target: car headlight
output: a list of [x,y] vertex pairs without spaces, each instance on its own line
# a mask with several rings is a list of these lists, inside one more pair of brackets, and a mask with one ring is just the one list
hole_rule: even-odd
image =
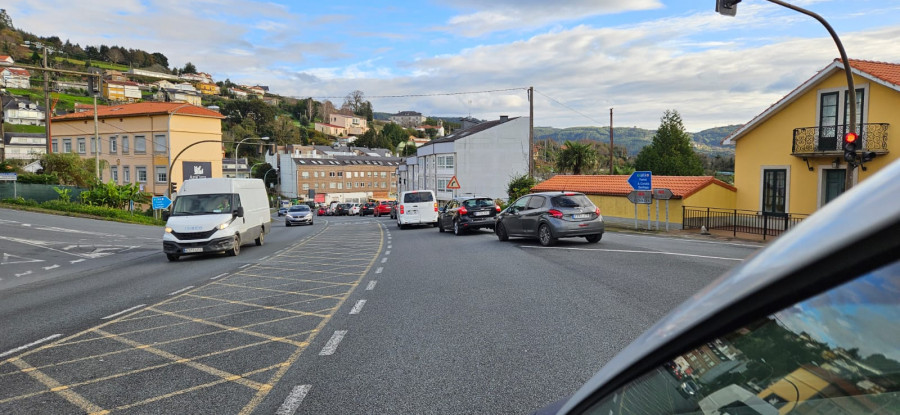
[[168,233],[172,233],[173,231],[174,230],[170,227],[165,227],[165,232]]

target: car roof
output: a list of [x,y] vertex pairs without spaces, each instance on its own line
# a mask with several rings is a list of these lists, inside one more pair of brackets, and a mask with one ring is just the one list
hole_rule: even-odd
[[896,236],[900,231],[900,161],[899,159],[829,203],[745,261],[681,304],[639,337],[605,365],[564,404],[559,413],[566,413],[576,407],[582,408],[592,402],[589,398],[607,394],[674,355],[713,337],[734,329],[736,325],[754,317],[771,314],[843,282],[848,278],[896,259],[900,241]]
[[290,210],[300,210],[309,209],[309,206],[304,204],[300,204],[302,205],[294,205],[290,207]]

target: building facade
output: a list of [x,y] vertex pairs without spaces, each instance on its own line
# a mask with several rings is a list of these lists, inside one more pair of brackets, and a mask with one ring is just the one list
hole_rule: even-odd
[[[98,110],[99,144],[94,139],[94,110],[53,117],[51,126],[52,152],[73,153],[90,158],[97,156],[107,165],[101,172],[101,180],[105,182],[112,181],[118,184],[137,183],[147,192],[157,195],[167,194],[167,184],[170,180],[168,168],[171,164],[171,182],[178,184],[189,178],[222,177],[222,150],[221,120],[225,118],[219,113],[208,109],[187,104],[146,102],[109,106]],[[98,151],[94,150],[99,145]]]
[[45,119],[44,108],[39,106],[27,99],[3,96],[2,103],[3,121],[11,124],[26,125],[41,126],[45,125]]
[[3,67],[0,71],[0,86],[8,88],[27,89],[31,87],[30,82],[30,72],[23,68],[9,67]]
[[3,136],[3,159],[36,160],[46,153],[46,135],[39,133],[5,133]]
[[425,121],[427,118],[420,113],[413,111],[402,111],[389,117],[390,121],[399,125],[405,128],[413,128],[422,125]]
[[123,102],[128,103],[135,102],[141,99],[142,95],[139,86],[136,82],[126,81],[111,81],[103,81],[103,96],[107,99],[114,102]]
[[355,156],[336,156],[332,158],[294,158],[289,154],[282,154],[279,161],[281,168],[281,193],[287,197],[324,203],[335,201],[340,202],[364,202],[370,199],[393,199],[397,196],[396,169],[402,159],[391,157]]

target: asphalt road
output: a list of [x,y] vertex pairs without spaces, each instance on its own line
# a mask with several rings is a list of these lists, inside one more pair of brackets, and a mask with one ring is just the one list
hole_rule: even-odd
[[[170,264],[161,253],[161,229],[0,210],[0,252],[8,263],[0,269],[0,413],[69,413],[110,411],[120,413],[265,413],[339,414],[348,413],[528,413],[573,392],[606,361],[668,311],[759,247],[753,244],[734,244],[608,232],[599,244],[586,244],[583,239],[562,240],[552,248],[517,239],[502,244],[488,230],[458,237],[428,227],[399,230],[389,218],[317,218],[314,226],[284,228],[278,221],[262,247],[246,246],[238,257],[192,257]],[[80,250],[81,256],[63,263],[70,255],[22,240],[48,242],[59,251]]]

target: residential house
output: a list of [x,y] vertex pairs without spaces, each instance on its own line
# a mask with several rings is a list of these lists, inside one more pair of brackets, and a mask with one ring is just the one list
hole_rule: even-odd
[[201,94],[191,84],[187,83],[173,84],[170,82],[164,80],[156,83],[158,89],[153,98],[158,101],[169,102],[180,102],[189,103],[197,106],[201,105]]
[[4,122],[12,124],[24,125],[41,126],[45,125],[45,117],[44,108],[39,106],[35,103],[26,98],[22,98],[7,96],[3,96],[2,103],[3,118]]
[[345,134],[354,135],[360,135],[368,131],[367,120],[356,115],[348,114],[333,113],[329,115],[328,124],[343,127]]
[[[849,114],[847,81],[842,60],[836,60],[727,137],[722,143],[735,145],[735,185],[737,189],[736,208],[766,214],[810,214],[844,192],[847,163],[843,157],[842,138],[848,130]],[[888,150],[895,145],[889,134],[889,127],[900,125],[900,114],[896,110],[900,105],[900,64],[857,60],[849,60],[855,86],[858,130],[863,152],[873,152],[877,157],[850,171],[852,183],[861,182],[898,158],[896,151],[892,153]]]
[[[657,226],[656,219],[659,217],[663,229],[668,225],[676,229],[682,228],[684,206],[713,206],[726,209],[734,209],[736,188],[711,176],[652,176],[652,185],[654,189],[669,189],[672,194],[669,200],[651,200],[652,204],[636,205],[627,198],[633,189],[628,182],[629,175],[570,175],[558,174],[538,184],[532,188],[532,192],[555,191],[568,191],[584,193],[600,210],[606,222],[627,226],[636,225],[642,228],[653,228]],[[659,211],[662,217],[656,216]]]
[[424,123],[426,119],[421,113],[413,111],[402,111],[390,116],[389,119],[392,122],[400,125],[405,128],[412,128],[417,127]]
[[182,79],[192,83],[206,83],[210,84],[213,83],[213,79],[211,75],[207,73],[203,72],[194,73],[193,74],[189,73],[181,74],[180,77]]
[[178,184],[189,178],[212,177],[222,177],[222,147],[221,120],[225,118],[219,113],[206,108],[176,103],[144,102],[110,106],[98,109],[97,113],[100,139],[98,152],[94,152],[94,110],[53,117],[51,126],[52,152],[75,153],[88,158],[99,156],[108,165],[101,171],[101,179],[105,182],[111,180],[118,184],[137,183],[146,191],[156,195],[168,194],[166,186],[169,181],[169,168],[171,164],[171,182]]
[[0,55],[0,66],[10,66],[14,64],[15,63],[12,57],[7,55]]
[[[506,198],[508,181],[513,177],[528,173],[528,159],[529,121],[528,117],[520,117],[510,118],[502,115],[498,120],[489,121],[465,130],[458,130],[447,136],[430,141],[417,149],[417,154],[408,158],[398,169],[398,177],[400,181],[400,191],[434,189],[439,200],[448,200],[455,196],[476,195],[494,198]],[[460,189],[448,189],[448,185],[455,176]]]
[[222,158],[222,177],[229,178],[251,178],[251,167],[247,158]]
[[103,79],[107,81],[125,82],[129,80],[122,72],[115,70],[108,69],[103,71]]
[[31,87],[30,82],[30,72],[23,68],[11,67],[3,67],[0,71],[0,86],[7,88],[27,89]]
[[201,94],[206,95],[218,95],[220,92],[220,87],[214,83],[204,83],[195,83],[194,85],[196,89],[200,91]]
[[330,136],[338,137],[347,136],[347,130],[344,126],[327,123],[320,123],[316,122],[314,126],[315,131],[318,131]]
[[103,82],[103,96],[107,99],[114,102],[132,103],[141,99],[142,95],[138,83],[130,81],[116,81],[111,80]]
[[36,160],[46,153],[46,136],[42,133],[21,133],[9,132],[3,134],[3,159]]
[[69,90],[87,91],[88,83],[83,81],[67,81],[60,80],[56,81],[53,81],[55,86],[56,91],[61,92]]
[[247,99],[250,95],[248,92],[240,88],[235,87],[231,87],[230,89],[229,87],[229,92],[235,96],[235,98],[240,99]]
[[164,79],[176,81],[180,79],[178,76],[166,73],[159,72],[142,69],[137,69],[131,68],[126,74],[134,77],[134,76],[146,78]]
[[420,131],[426,134],[428,130],[435,130],[435,137],[442,137],[446,135],[442,120],[438,126],[427,125],[423,125],[415,127],[416,131]]

